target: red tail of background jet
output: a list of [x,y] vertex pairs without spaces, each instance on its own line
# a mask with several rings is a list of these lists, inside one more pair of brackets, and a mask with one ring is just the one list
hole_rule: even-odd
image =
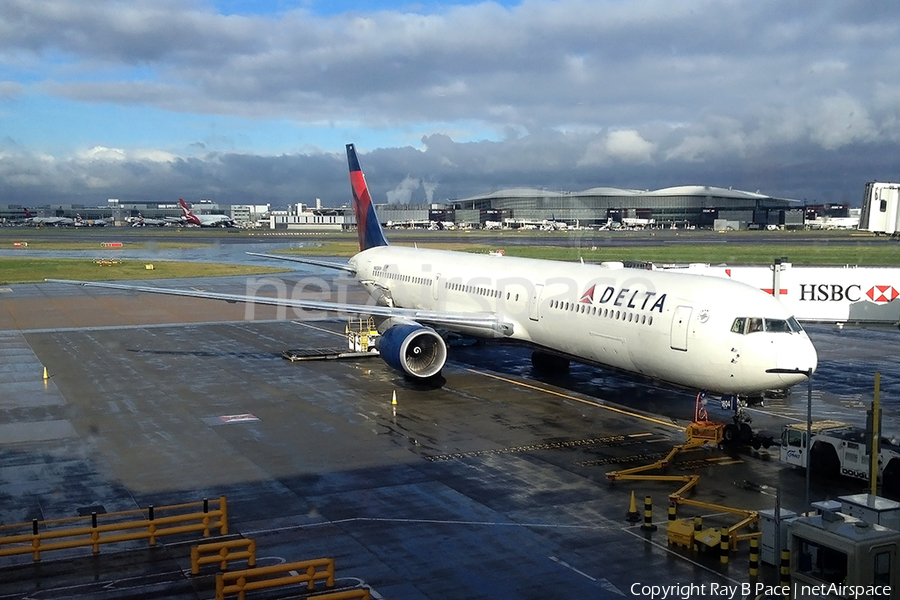
[[188,222],[200,226],[201,224],[200,219],[195,215],[190,210],[183,199],[179,199],[179,203],[182,210],[184,219]]

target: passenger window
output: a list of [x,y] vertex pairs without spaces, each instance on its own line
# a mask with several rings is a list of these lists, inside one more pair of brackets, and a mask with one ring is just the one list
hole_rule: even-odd
[[750,318],[748,324],[747,333],[751,333],[761,331],[763,331],[763,320],[760,318]]
[[735,318],[731,328],[731,332],[739,334],[743,334],[745,329],[746,322],[746,318],[742,317],[738,317],[740,318]]

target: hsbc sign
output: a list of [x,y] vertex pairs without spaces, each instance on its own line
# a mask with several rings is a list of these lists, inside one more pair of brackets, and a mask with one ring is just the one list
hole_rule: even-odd
[[856,284],[843,285],[839,284],[799,284],[799,301],[830,302],[839,302],[843,301],[858,302],[867,300],[879,303],[886,303],[900,297],[900,292],[891,285],[876,285],[864,290],[863,286]]
[[827,267],[796,266],[783,262],[777,270],[774,265],[762,266],[690,265],[685,271],[706,275],[723,277],[742,282],[771,294],[775,294],[778,298],[794,315],[800,322],[847,323],[865,323],[893,325],[900,325],[900,267],[871,267],[861,266]]

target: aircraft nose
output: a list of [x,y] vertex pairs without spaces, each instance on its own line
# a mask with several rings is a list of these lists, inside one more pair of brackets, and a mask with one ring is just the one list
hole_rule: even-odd
[[812,342],[804,335],[801,339],[795,339],[793,343],[782,346],[777,353],[777,368],[772,370],[780,375],[778,376],[787,388],[805,381],[817,369],[817,353]]

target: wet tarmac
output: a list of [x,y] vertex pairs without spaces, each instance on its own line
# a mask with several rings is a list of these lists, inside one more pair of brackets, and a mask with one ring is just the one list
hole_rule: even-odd
[[[440,388],[409,382],[376,358],[291,363],[280,356],[289,347],[344,347],[344,322],[315,315],[279,315],[276,309],[257,309],[250,315],[242,305],[49,284],[7,286],[0,293],[0,521],[10,524],[227,497],[230,534],[256,540],[259,566],[334,556],[339,586],[369,585],[376,597],[400,599],[587,598],[645,597],[641,585],[734,584],[749,582],[746,544],[723,566],[716,555],[697,554],[666,544],[667,496],[681,486],[670,482],[608,482],[606,472],[655,460],[684,439],[684,427],[694,414],[692,394],[579,365],[552,380],[531,371],[527,350],[502,346],[454,347]],[[189,545],[197,538],[176,534],[146,551],[146,541],[104,546],[97,557],[87,547],[48,553],[35,565],[30,555],[0,558],[0,598],[212,598],[212,567],[191,578]],[[811,390],[815,415],[863,422],[875,370],[881,371],[886,424],[896,424],[897,383],[896,330],[843,330],[811,328],[821,362]],[[778,464],[776,450],[736,454],[710,448],[690,452],[669,471],[702,476],[692,499],[756,510],[773,508],[778,488],[784,508],[803,509],[804,473]],[[755,426],[776,432],[784,421],[805,418],[807,393],[798,387],[790,396],[753,409]],[[658,530],[651,533],[625,519],[632,491],[640,501],[651,495]],[[862,491],[862,482],[813,480],[812,500]],[[249,287],[244,279],[222,278],[160,283],[242,293]],[[702,515],[708,524],[733,524],[718,511],[687,508],[678,517]],[[709,403],[711,416],[725,420],[729,413]],[[761,579],[776,583],[775,568],[765,567]],[[251,592],[247,598],[273,597],[272,592]],[[348,299],[360,301],[359,291],[348,290]],[[296,587],[280,597],[301,597]]]

